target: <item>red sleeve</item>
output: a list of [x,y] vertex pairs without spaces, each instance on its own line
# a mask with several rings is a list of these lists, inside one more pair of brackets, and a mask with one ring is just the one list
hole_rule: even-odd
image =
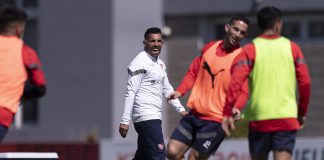
[[247,79],[252,69],[255,58],[255,48],[253,44],[249,44],[243,48],[242,53],[239,54],[234,61],[231,71],[232,73],[232,78],[230,82],[226,99],[226,101],[224,109],[224,116],[231,116],[232,114],[232,109],[234,105],[238,105],[234,107],[242,108],[241,107],[243,108],[248,98],[248,86]]
[[45,86],[46,85],[46,81],[44,73],[42,69],[42,66],[40,61],[36,53],[32,48],[25,44],[24,43],[22,53],[23,57],[23,61],[26,68],[27,69],[28,77],[31,80],[33,84],[41,86]]
[[195,81],[196,80],[200,65],[201,60],[201,56],[199,56],[194,59],[190,65],[190,66],[186,74],[182,80],[181,83],[176,90],[177,91],[183,96],[186,93],[191,89]]
[[177,91],[183,96],[185,94],[190,90],[195,82],[200,66],[202,56],[215,42],[216,41],[212,41],[207,44],[201,49],[201,56],[196,57],[192,62],[186,74],[182,80],[180,84],[176,90]]
[[307,114],[310,96],[310,84],[311,82],[307,65],[305,61],[304,55],[302,53],[299,47],[296,43],[292,42],[291,43],[292,51],[295,64],[296,72],[296,76],[298,84],[299,99],[298,108],[298,114],[302,116],[304,116]]
[[249,98],[249,91],[248,80],[245,80],[243,84],[241,89],[242,89],[240,94],[235,102],[234,107],[235,107],[240,110],[242,110],[246,104]]

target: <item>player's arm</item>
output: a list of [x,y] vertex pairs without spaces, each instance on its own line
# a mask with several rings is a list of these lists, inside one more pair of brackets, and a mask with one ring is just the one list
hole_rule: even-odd
[[202,56],[198,56],[197,58],[196,56],[190,65],[188,70],[182,80],[181,83],[176,90],[178,92],[183,96],[185,94],[191,89],[197,78],[201,61]]
[[[229,87],[227,92],[226,101],[223,113],[224,117],[222,123],[222,127],[225,132],[227,136],[230,136],[230,130],[234,130],[235,128],[233,114],[233,108],[235,104],[239,98],[240,95],[242,95],[242,86],[244,87],[243,83],[246,83],[248,76],[252,70],[254,59],[253,59],[255,56],[254,47],[255,46],[249,45],[244,48],[242,52],[242,53],[239,54],[234,61],[231,71],[232,75],[232,78],[230,82]],[[246,85],[244,89],[247,89]],[[246,97],[247,98],[242,98],[244,99],[248,98]]]
[[171,94],[168,98],[168,100],[181,97],[184,95],[191,89],[195,82],[199,71],[201,60],[203,55],[215,42],[216,41],[211,41],[204,46],[201,51],[201,55],[194,58],[189,67],[179,86],[177,87],[176,91]]
[[27,99],[38,98],[44,96],[46,92],[46,82],[45,75],[42,68],[42,65],[37,55],[36,51],[32,49],[32,48],[25,44],[24,43],[22,52],[23,58],[23,62],[27,72],[28,76],[27,82],[26,82],[23,94],[23,98]]
[[242,89],[240,94],[236,100],[234,106],[232,110],[233,116],[236,119],[234,120],[239,120],[241,117],[241,112],[246,105],[247,101],[248,103],[249,95],[249,91],[248,80],[245,80],[245,81],[242,86]]
[[301,126],[303,126],[306,119],[306,115],[308,110],[310,96],[311,90],[310,92],[310,87],[311,81],[308,68],[303,54],[301,50],[298,45],[293,42],[291,43],[292,49],[292,51],[294,59],[296,72],[296,76],[298,85],[299,101],[298,104],[298,119],[300,123]]
[[254,56],[255,52],[254,46],[251,44],[244,47],[244,48],[240,54],[235,58],[231,68],[231,72],[232,76],[227,93],[226,99],[226,103],[224,109],[224,116],[231,116],[232,109],[234,106],[240,109],[242,109],[247,101],[248,99],[249,94],[248,87],[248,79],[247,79],[252,69],[254,61]]
[[135,95],[141,83],[143,78],[146,73],[146,70],[142,68],[134,67],[130,66],[128,69],[128,77],[126,90],[125,99],[124,108],[119,128],[120,135],[124,138],[125,138],[128,132],[130,120],[131,120],[131,115],[133,107]]
[[176,98],[170,99],[170,95],[175,92],[174,91],[173,88],[169,82],[168,77],[166,71],[164,77],[162,84],[163,82],[163,94],[168,101],[168,103],[172,105],[175,110],[179,113],[180,113],[181,116],[184,116],[188,114],[188,113],[185,109],[180,102],[178,98]]

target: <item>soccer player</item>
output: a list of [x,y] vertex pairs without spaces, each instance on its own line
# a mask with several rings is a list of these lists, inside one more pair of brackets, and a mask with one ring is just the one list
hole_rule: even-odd
[[[215,152],[225,137],[224,131],[222,130],[221,125],[223,114],[223,109],[229,81],[231,78],[231,67],[237,56],[242,50],[239,45],[240,41],[246,37],[248,33],[249,20],[242,16],[233,16],[225,27],[226,34],[223,40],[215,41],[209,43],[203,48],[201,56],[195,58],[191,64],[189,69],[176,91],[170,95],[169,99],[177,98],[182,96],[192,88],[191,94],[187,103],[187,105],[190,109],[190,114],[182,118],[178,126],[174,131],[168,144],[168,158],[171,160],[178,160],[183,158],[185,153],[191,148],[189,155],[189,159],[197,159],[204,160],[209,158],[209,156]],[[247,92],[246,94],[242,94],[241,101],[237,103],[237,107],[239,108],[243,107],[248,97]],[[239,111],[238,109],[234,109],[233,112]]]
[[[122,137],[126,137],[129,128],[129,124],[131,117],[134,124],[135,129],[138,134],[137,148],[134,159],[137,160],[164,160],[166,157],[165,146],[161,127],[162,111],[162,105],[163,97],[167,97],[174,91],[168,80],[165,63],[159,58],[163,43],[161,29],[154,27],[146,30],[143,43],[144,47],[144,51],[140,52],[133,60],[128,67],[128,79],[125,100],[124,110],[120,124],[119,131]],[[183,107],[178,99],[173,99],[175,100],[168,101],[175,109],[178,112],[183,116],[187,114],[184,107]]]
[[[36,52],[22,41],[21,38],[24,32],[25,26],[27,19],[27,14],[23,11],[13,6],[5,5],[0,8],[0,73],[0,141],[2,141],[10,126],[17,111],[21,98],[27,99],[40,97],[44,95],[46,91],[46,83],[44,74],[41,68],[41,64],[37,56]],[[25,84],[27,79],[29,78],[30,86],[24,90]]]
[[[258,25],[261,30],[261,35],[254,39],[253,42],[244,47],[243,54],[240,55],[239,60],[235,66],[233,75],[228,92],[226,103],[224,110],[224,116],[222,126],[228,136],[231,130],[234,126],[231,109],[237,97],[241,91],[240,87],[245,80],[249,79],[250,95],[250,102],[247,107],[246,116],[249,121],[249,147],[252,160],[267,160],[269,153],[272,149],[275,160],[287,160],[291,159],[296,137],[297,131],[304,123],[309,103],[310,93],[310,78],[307,66],[303,55],[298,45],[281,35],[283,21],[281,12],[278,8],[272,7],[263,7],[257,14]],[[299,101],[298,106],[296,100],[296,85],[298,86],[299,96]]]

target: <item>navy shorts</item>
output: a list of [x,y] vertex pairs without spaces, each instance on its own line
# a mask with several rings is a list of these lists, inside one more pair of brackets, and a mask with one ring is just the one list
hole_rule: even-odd
[[154,120],[151,120],[134,123],[134,125],[135,129],[138,134],[137,149],[135,155],[134,160],[165,160],[166,156],[165,146],[162,132],[162,128],[161,125],[162,121],[158,119]]
[[272,132],[265,132],[249,131],[248,140],[249,138],[249,144],[250,154],[256,156],[261,156],[268,155],[271,150],[274,151],[283,151],[281,150],[287,151],[291,153],[293,153],[297,131],[295,129],[294,131],[290,131]]
[[225,137],[225,134],[221,126],[221,124],[213,121],[211,121],[200,119],[191,114],[189,114],[181,119],[179,124],[172,134],[171,139],[174,139],[186,144],[187,145],[195,149],[199,152],[204,154],[208,154],[210,155],[216,152],[216,151]]
[[2,141],[6,134],[8,130],[8,128],[6,126],[0,125],[0,143]]

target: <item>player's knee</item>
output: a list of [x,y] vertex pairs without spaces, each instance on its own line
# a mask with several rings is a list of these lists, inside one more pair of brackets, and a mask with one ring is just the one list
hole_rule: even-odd
[[199,160],[197,159],[202,160],[207,160],[208,159],[210,155],[209,154],[205,154],[201,153],[194,149],[192,149],[189,154],[189,160]]
[[169,160],[179,160],[182,158],[182,154],[181,156],[180,154],[176,147],[172,146],[173,145],[168,145],[167,150],[167,156]]
[[199,154],[198,152],[194,152],[193,149],[189,152],[188,158],[191,160],[197,159]]

